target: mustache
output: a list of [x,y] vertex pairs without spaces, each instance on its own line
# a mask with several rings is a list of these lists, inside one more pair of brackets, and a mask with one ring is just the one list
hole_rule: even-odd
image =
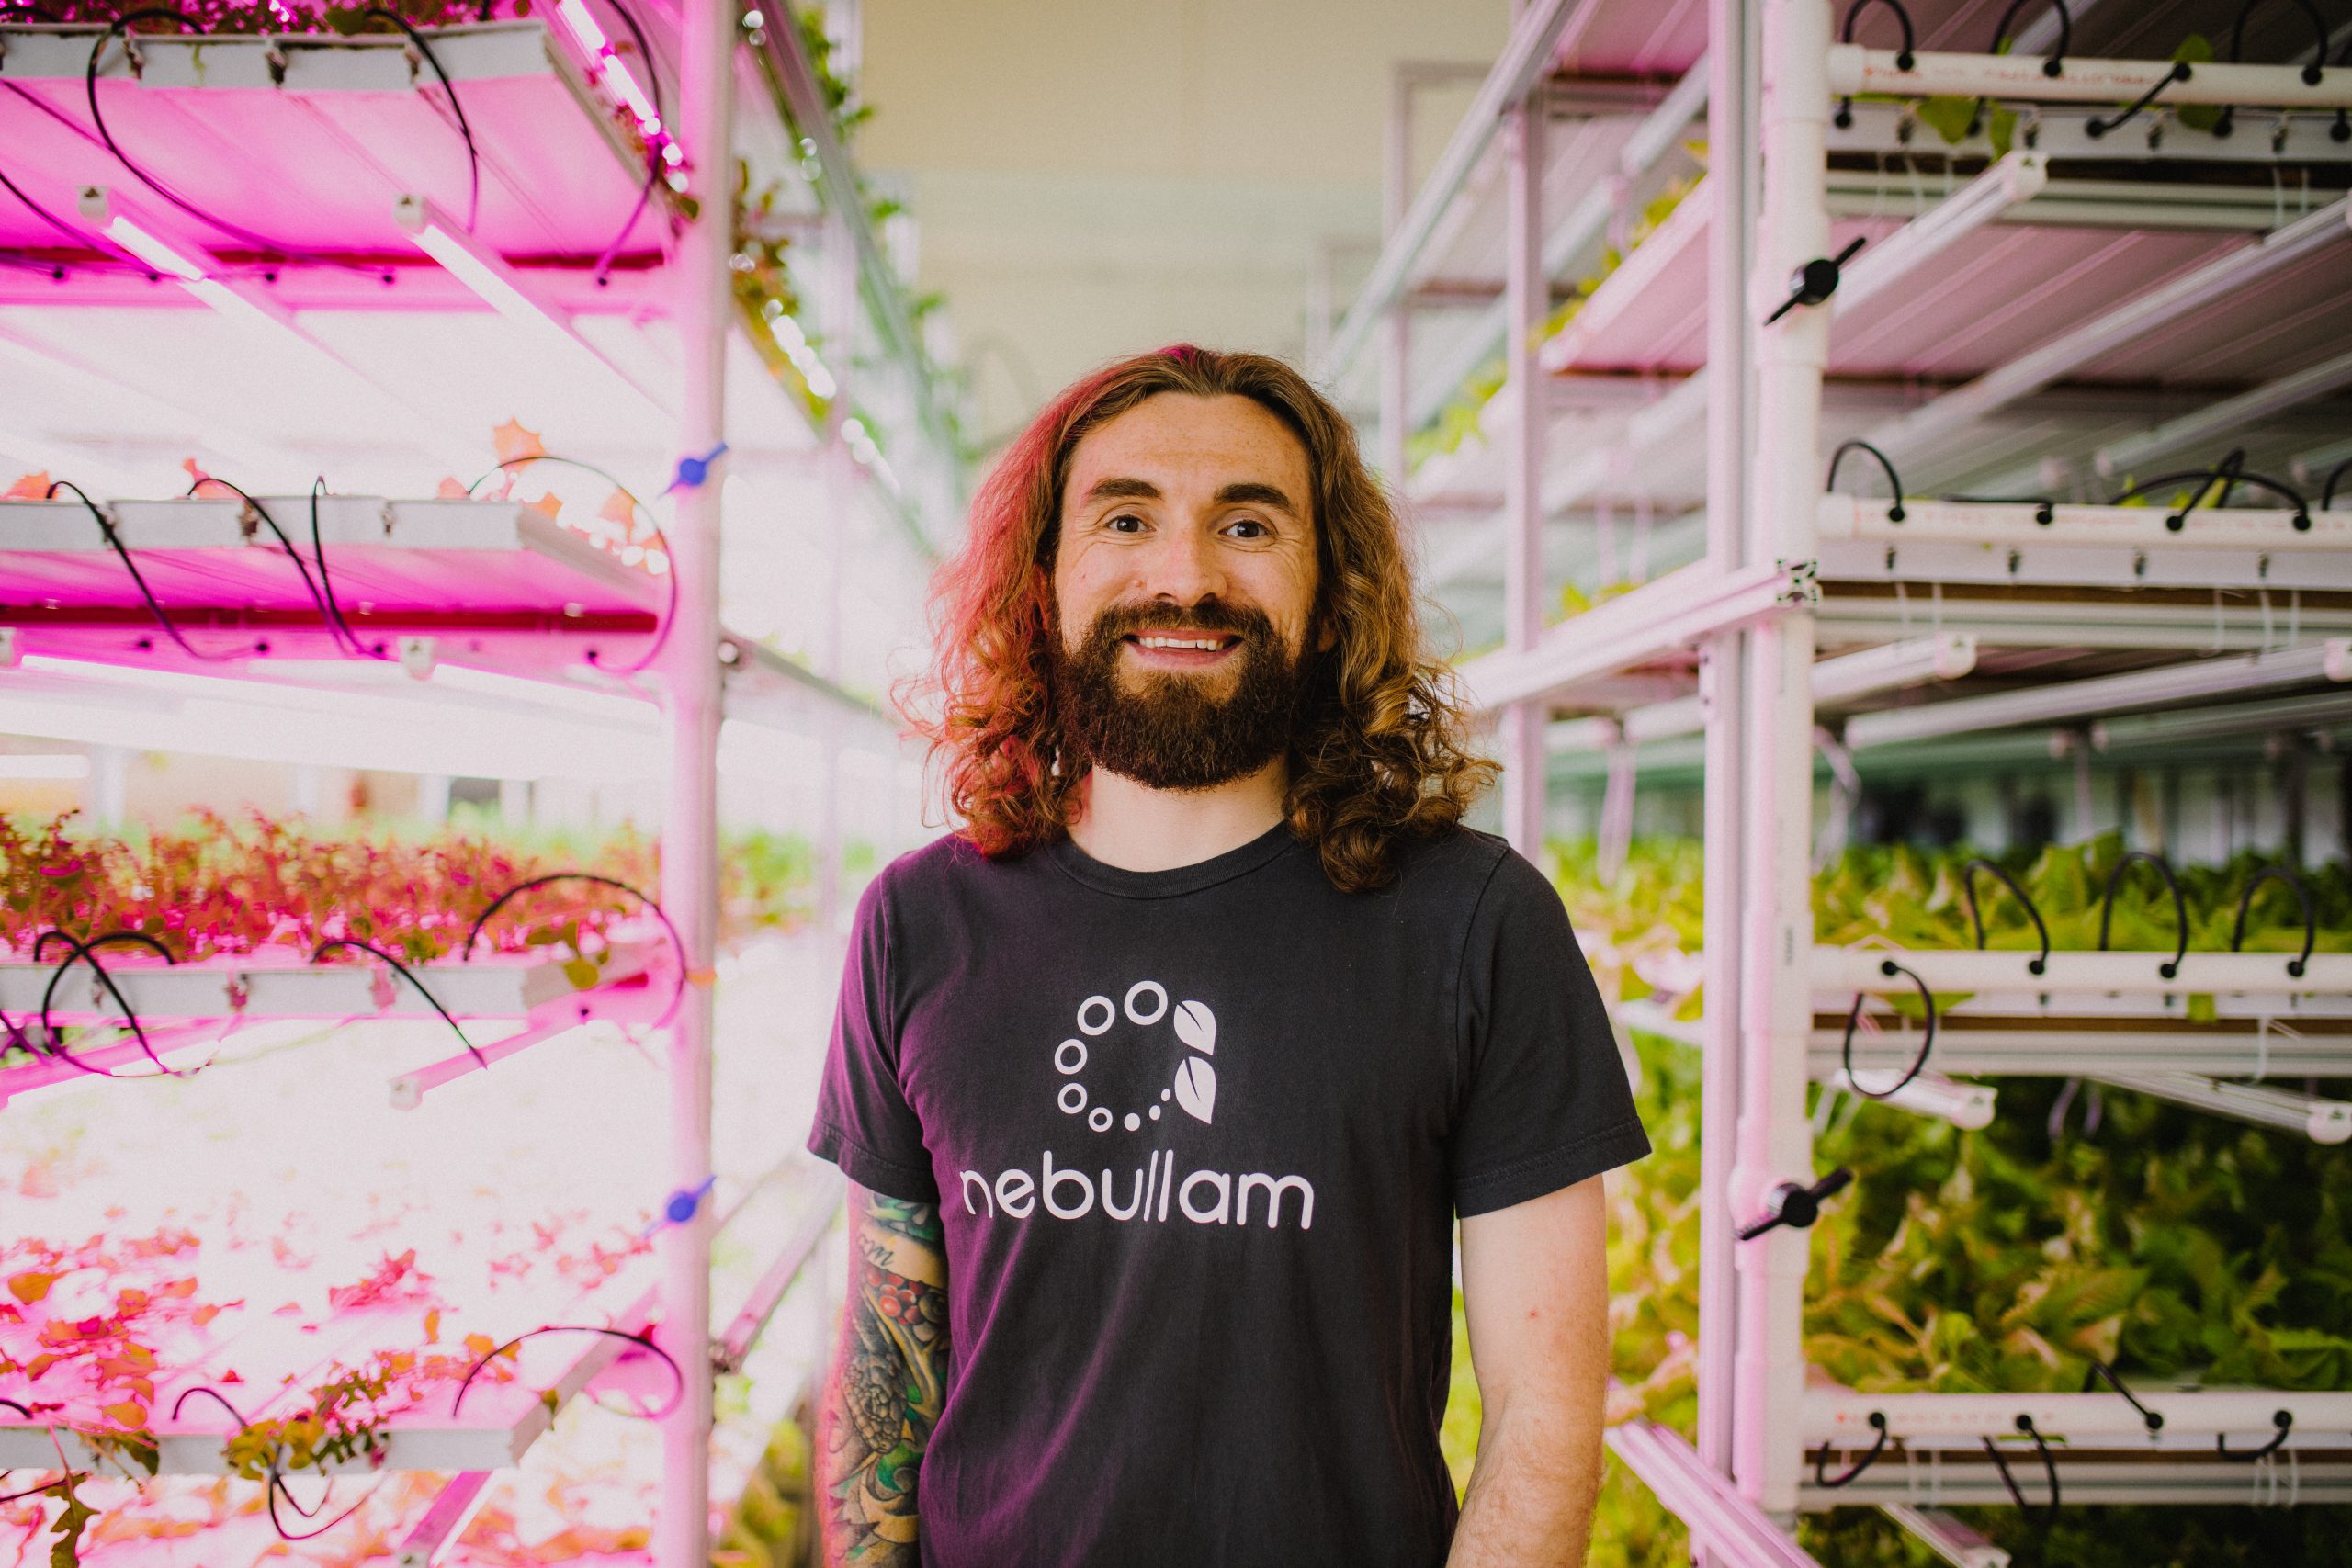
[[1229,605],[1211,597],[1188,608],[1155,604],[1113,606],[1097,616],[1088,635],[1088,641],[1109,641],[1128,636],[1158,631],[1195,630],[1238,636],[1247,640],[1270,638],[1273,633],[1271,619],[1264,612],[1252,606]]

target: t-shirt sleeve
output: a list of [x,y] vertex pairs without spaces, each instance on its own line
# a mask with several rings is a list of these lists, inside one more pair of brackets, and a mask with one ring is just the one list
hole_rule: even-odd
[[1460,984],[1461,1049],[1467,1076],[1452,1146],[1455,1207],[1465,1217],[1532,1200],[1645,1156],[1650,1149],[1607,1015],[1560,898],[1543,874],[1515,852],[1505,851],[1473,915],[1464,951]]
[[868,886],[856,911],[808,1146],[811,1152],[838,1166],[851,1180],[873,1191],[909,1202],[935,1202],[939,1197],[919,1120],[899,1081],[898,1021],[889,978],[890,927],[886,874]]

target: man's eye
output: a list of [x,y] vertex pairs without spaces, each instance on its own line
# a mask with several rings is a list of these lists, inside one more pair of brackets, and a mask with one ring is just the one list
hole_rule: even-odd
[[1141,518],[1132,513],[1121,513],[1107,519],[1104,526],[1112,531],[1126,533],[1139,533],[1146,525]]
[[1243,518],[1229,525],[1231,530],[1238,537],[1255,539],[1271,536],[1271,530],[1261,520]]

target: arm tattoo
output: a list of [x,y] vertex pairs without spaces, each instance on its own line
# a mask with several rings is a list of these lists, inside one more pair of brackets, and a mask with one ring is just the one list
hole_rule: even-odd
[[852,1186],[848,1202],[853,1256],[851,1290],[844,1308],[842,1330],[820,1412],[823,1432],[822,1562],[826,1568],[912,1568],[918,1562],[917,1477],[921,1461],[943,1407],[948,1344],[943,1233],[936,1204],[905,1202]]

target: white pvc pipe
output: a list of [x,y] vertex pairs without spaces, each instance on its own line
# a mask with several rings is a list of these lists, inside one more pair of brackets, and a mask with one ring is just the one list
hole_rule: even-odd
[[[672,749],[662,860],[662,898],[684,950],[687,987],[671,1031],[668,1117],[673,1181],[678,1191],[699,1191],[711,1173],[715,942],[718,912],[717,748],[721,715],[718,583],[723,463],[715,458],[703,484],[679,488],[670,535],[678,596],[660,671]],[[684,231],[673,265],[683,370],[678,455],[700,458],[713,453],[726,440],[725,366],[733,310],[729,266],[733,244],[732,92],[738,11],[721,0],[683,0],[678,113],[698,216]],[[711,1205],[704,1201],[687,1220],[663,1227],[661,1344],[685,1371],[684,1394],[662,1426],[663,1480],[653,1545],[656,1568],[708,1568],[709,1438],[714,1416],[710,1325]]]
[[1845,1450],[1867,1450],[1878,1437],[1868,1418],[1873,1411],[1886,1416],[1892,1438],[1912,1448],[1978,1448],[1983,1438],[2018,1439],[2018,1416],[2027,1415],[2048,1440],[2064,1439],[2072,1446],[2147,1450],[2168,1448],[2200,1450],[2210,1456],[2216,1435],[2257,1446],[2275,1435],[2274,1414],[2283,1408],[2294,1417],[2287,1447],[2341,1448],[2352,1421],[2352,1393],[2290,1393],[2256,1389],[2132,1390],[2141,1404],[2164,1417],[2161,1430],[2151,1434],[2139,1412],[2109,1389],[2080,1393],[1873,1393],[1838,1387],[1816,1387],[1804,1394],[1799,1421],[1790,1427],[1805,1448],[1827,1445]]
[[[1540,487],[1544,446],[1550,424],[1545,400],[1546,378],[1532,338],[1548,310],[1549,289],[1542,261],[1542,198],[1546,113],[1541,88],[1509,109],[1504,127],[1503,157],[1507,203],[1506,272],[1508,313],[1505,398],[1514,416],[1505,448],[1505,621],[1507,648],[1522,657],[1534,651],[1544,633],[1545,587]],[[1521,855],[1541,863],[1546,800],[1545,705],[1531,694],[1502,710],[1499,739],[1503,754],[1502,810],[1505,837]]]
[[[2045,75],[2042,59],[2032,56],[1916,52],[1911,70],[1898,68],[1897,52],[1843,43],[1827,54],[1827,91],[1843,96],[1996,97],[2007,101],[2094,103],[2124,106],[2134,101],[2175,70],[2172,61],[2065,58],[2059,76]],[[2304,81],[2301,66],[2206,62],[2194,64],[2188,80],[2169,81],[2154,102],[2165,106],[2190,104],[2316,109],[2352,106],[2352,70],[2328,69],[2316,85]]]
[[[1811,612],[1799,608],[1764,621],[1747,633],[1745,728],[1747,758],[1742,946],[1740,1110],[1729,1199],[1736,1214],[1754,1215],[1777,1183],[1812,1181],[1811,1129],[1805,1112],[1811,1002],[1803,964],[1813,929],[1810,864],[1814,632]],[[1829,98],[1822,69],[1832,27],[1828,0],[1773,0],[1763,14],[1765,107],[1761,138],[1765,177],[1756,268],[1747,303],[1750,319],[1762,321],[1784,299],[1792,273],[1829,250],[1825,146]],[[1733,1463],[1741,1492],[1772,1514],[1796,1507],[1800,1456],[1785,1440],[1804,1389],[1803,1288],[1807,1255],[1803,1233],[1783,1226],[1739,1247]],[[1798,307],[1758,333],[1755,392],[1758,416],[1749,525],[1750,560],[1807,561],[1815,554],[1821,383],[1827,358],[1829,312],[1817,307]]]
[[[2313,953],[2299,976],[2287,972],[2297,954],[2270,952],[2190,952],[2175,963],[2174,950],[2088,951],[2062,949],[2050,953],[2038,975],[2030,967],[2041,955],[2036,951],[1818,946],[1812,948],[1808,964],[1813,984],[1826,996],[1858,992],[1916,997],[1917,986],[1905,974],[1887,972],[1889,963],[1908,970],[1933,993],[2021,993],[2030,995],[2273,994],[2282,998],[2296,994],[2352,992],[2352,953]],[[2006,890],[1988,875],[1976,883],[1980,908],[1990,917],[2014,908]],[[2172,976],[2161,973],[2166,964],[2176,966]]]

